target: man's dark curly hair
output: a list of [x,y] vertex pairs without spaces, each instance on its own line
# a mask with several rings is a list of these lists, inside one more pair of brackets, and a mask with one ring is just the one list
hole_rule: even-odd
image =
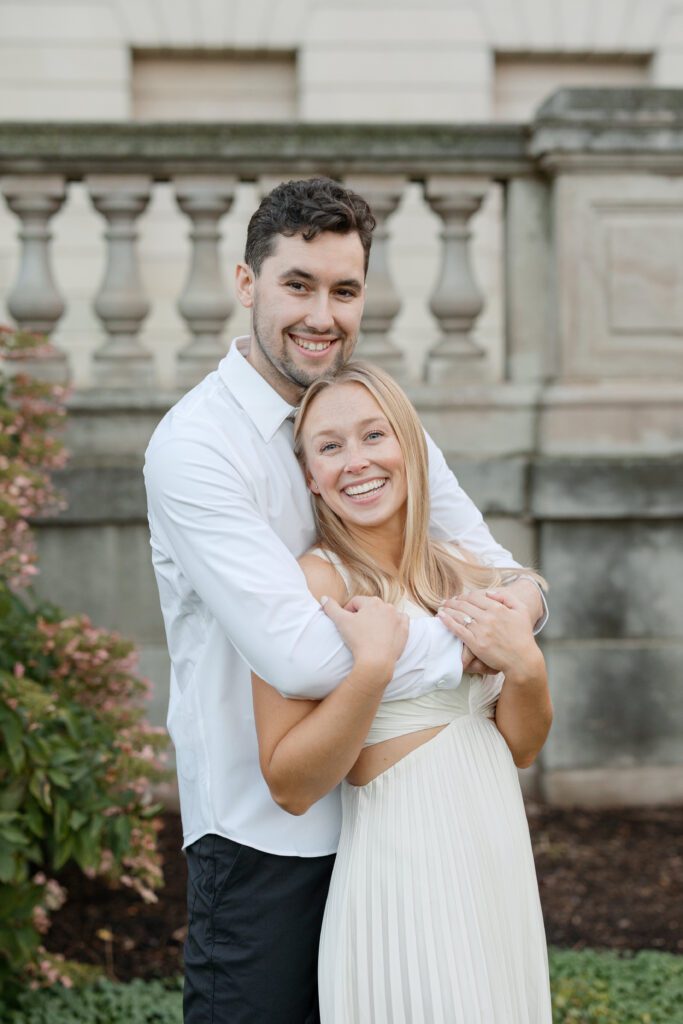
[[274,188],[262,201],[250,220],[247,231],[245,261],[257,276],[265,259],[272,254],[274,238],[279,234],[289,236],[300,234],[308,242],[325,230],[343,234],[357,232],[364,250],[366,274],[368,266],[372,235],[376,222],[368,204],[361,196],[328,178],[317,177],[310,179],[285,182]]

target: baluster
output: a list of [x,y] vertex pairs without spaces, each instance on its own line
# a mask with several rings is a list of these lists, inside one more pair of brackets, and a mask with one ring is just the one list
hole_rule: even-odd
[[425,196],[430,207],[442,219],[444,226],[442,231],[443,251],[440,275],[429,305],[441,328],[441,338],[428,354],[427,378],[430,383],[452,383],[463,379],[463,374],[471,376],[474,369],[478,374],[483,363],[484,350],[473,341],[470,332],[484,305],[483,297],[473,275],[469,258],[470,219],[480,207],[489,186],[488,179],[462,178],[432,178],[426,183]]
[[221,338],[222,329],[235,306],[221,272],[219,253],[220,232],[218,225],[220,220],[230,209],[234,199],[237,182],[235,178],[187,177],[174,178],[176,199],[180,208],[191,220],[192,261],[187,281],[178,303],[178,309],[190,328],[192,340],[178,355],[177,377],[179,385],[185,387],[193,385],[216,366],[227,349]]
[[107,256],[104,277],[94,303],[94,309],[107,331],[107,341],[94,353],[94,378],[97,385],[109,387],[143,387],[153,384],[153,361],[151,353],[140,344],[137,335],[150,307],[142,287],[135,244],[137,236],[135,221],[148,204],[152,179],[144,177],[92,175],[85,179],[94,206],[106,219]]
[[[20,268],[7,302],[8,310],[21,328],[33,332],[49,335],[64,312],[65,306],[54,280],[50,264],[49,245],[52,236],[48,228],[49,221],[62,205],[65,197],[65,185],[63,177],[49,176],[12,177],[3,178],[0,185],[8,206],[20,220],[21,228],[18,234],[21,244]],[[69,375],[67,354],[52,343],[48,356],[42,358],[32,371],[57,382],[65,382]]]
[[350,176],[345,179],[345,185],[362,195],[369,203],[377,222],[373,237],[370,260],[366,283],[366,302],[362,321],[359,350],[362,357],[380,365],[399,379],[404,373],[403,355],[390,339],[391,326],[401,308],[401,301],[393,282],[389,267],[387,221],[399,204],[405,185],[405,177],[392,175],[370,177]]

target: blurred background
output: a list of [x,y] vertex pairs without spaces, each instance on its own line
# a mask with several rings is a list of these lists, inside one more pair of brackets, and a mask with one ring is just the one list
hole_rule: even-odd
[[48,373],[72,385],[67,443],[73,459],[60,476],[70,508],[41,526],[39,590],[68,609],[87,611],[97,624],[120,630],[140,645],[142,670],[154,681],[151,718],[164,723],[169,667],[149,551],[141,464],[148,437],[168,407],[217,363],[233,336],[248,331],[248,319],[233,298],[233,268],[242,255],[247,221],[262,194],[282,179],[322,173],[344,180],[367,196],[378,217],[360,354],[386,366],[404,382],[425,423],[498,538],[522,562],[536,564],[551,583],[551,620],[543,635],[556,711],[555,727],[538,765],[524,774],[526,792],[552,804],[594,806],[683,802],[683,3],[664,0],[122,0],[0,0],[0,321],[49,332],[57,348]]

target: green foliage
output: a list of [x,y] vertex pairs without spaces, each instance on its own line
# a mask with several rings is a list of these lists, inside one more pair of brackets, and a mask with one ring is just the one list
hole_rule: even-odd
[[8,1013],[7,1024],[182,1024],[181,980],[175,979],[167,982],[157,981],[148,982],[136,981],[126,985],[102,980],[93,985],[78,989],[57,988],[24,993],[16,1009]]
[[553,996],[553,1024],[683,1024],[683,957],[652,951],[641,951],[632,955],[620,955],[613,951],[576,950],[550,950],[550,965]]
[[[648,951],[627,955],[589,950],[577,951],[555,949],[550,951],[551,980],[553,992],[553,1024],[683,1024],[683,957]],[[18,1007],[5,1018],[8,1024],[180,1024],[182,1017],[180,979],[164,982],[133,982],[128,986],[102,980],[72,990],[58,989],[24,992]]]
[[134,888],[145,900],[153,901],[162,877],[156,846],[156,809],[149,802],[150,784],[166,777],[159,757],[166,744],[164,730],[151,728],[143,718],[148,682],[136,674],[134,645],[114,633],[94,627],[85,615],[66,617],[57,607],[37,602],[25,588],[36,567],[30,517],[57,507],[49,472],[63,463],[64,451],[50,434],[64,417],[60,390],[13,371],[10,364],[40,349],[42,341],[29,335],[15,335],[0,327],[0,988],[17,991],[27,974],[37,984],[51,984],[69,977],[58,957],[49,955],[40,947],[41,936],[49,926],[49,913],[59,908],[66,894],[48,874],[73,861],[85,874],[98,875]]

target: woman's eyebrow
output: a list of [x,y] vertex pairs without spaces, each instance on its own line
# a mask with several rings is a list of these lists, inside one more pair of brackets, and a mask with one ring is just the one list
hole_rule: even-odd
[[[382,416],[372,416],[361,421],[356,425],[362,429],[374,423],[380,423],[386,426],[386,422]],[[317,432],[312,436],[311,440],[315,441],[319,437],[337,434],[339,432],[333,428],[325,428],[322,430]]]
[[326,436],[331,436],[337,433],[334,428],[325,428],[312,436],[311,440],[314,441],[321,437]]

